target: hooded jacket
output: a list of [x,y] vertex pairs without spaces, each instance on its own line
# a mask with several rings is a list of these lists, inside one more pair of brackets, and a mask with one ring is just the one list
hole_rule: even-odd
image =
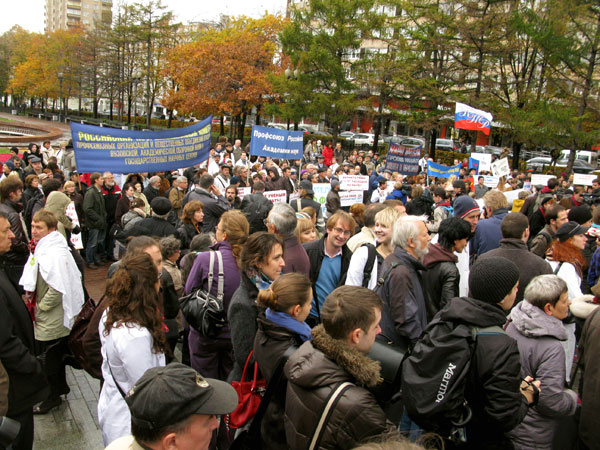
[[289,359],[284,368],[284,372],[288,380],[284,420],[287,442],[292,450],[307,448],[318,420],[329,395],[340,383],[349,382],[355,385],[346,390],[341,396],[324,429],[319,449],[346,449],[353,448],[360,443],[376,436],[394,431],[395,427],[386,417],[373,396],[365,387],[372,387],[381,382],[379,362],[374,361],[342,341],[334,339],[326,333],[322,325],[318,325],[312,331],[313,340],[305,342]]
[[423,282],[426,306],[427,308],[427,321],[430,322],[434,315],[447,304],[450,299],[459,296],[459,291],[460,275],[457,267],[458,257],[451,251],[447,249],[440,244],[436,243],[429,246],[429,251],[423,258],[423,266],[427,269],[423,274]]
[[273,173],[273,177],[269,179],[266,183],[266,191],[285,190],[287,187],[286,178],[279,175],[279,173],[276,167],[273,167],[269,172],[269,174]]
[[404,346],[408,344],[412,345],[420,338],[427,324],[427,315],[423,289],[423,283],[421,273],[425,269],[423,265],[401,247],[396,247],[393,253],[386,257],[381,270],[383,277],[393,263],[400,263],[391,272],[377,292],[384,302],[384,306],[381,323],[382,333],[387,339],[397,345]]
[[488,251],[499,247],[500,240],[503,238],[501,231],[501,222],[508,213],[508,209],[501,208],[494,211],[491,216],[487,219],[480,220],[477,226],[471,245],[471,254],[482,255]]
[[46,201],[45,209],[49,210],[55,215],[58,220],[58,231],[67,239],[66,229],[69,232],[72,228],[72,222],[70,218],[66,216],[65,212],[66,208],[71,201],[69,197],[61,192],[55,191],[50,193]]
[[[514,428],[522,421],[528,410],[527,399],[520,393],[521,365],[517,342],[510,336],[503,334],[486,334],[478,336],[471,361],[470,372],[465,391],[465,398],[473,411],[473,418],[467,425],[467,432],[469,447],[474,449],[503,448],[511,448],[504,434]],[[442,320],[483,328],[494,326],[503,326],[506,321],[506,314],[499,306],[466,297],[452,299],[445,308],[438,313]]]
[[547,315],[544,311],[525,300],[517,305],[511,312],[507,333],[517,341],[521,360],[521,378],[531,375],[542,382],[542,388],[537,405],[529,409],[522,423],[512,430],[508,435],[517,449],[527,449],[552,450],[554,430],[560,417],[574,415],[577,404],[577,395],[574,391],[563,388],[565,377],[565,353],[560,341],[567,341],[567,332],[560,319]]

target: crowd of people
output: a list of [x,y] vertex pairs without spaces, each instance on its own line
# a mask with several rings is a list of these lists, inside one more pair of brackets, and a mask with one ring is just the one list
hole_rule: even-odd
[[[232,144],[221,138],[203,163],[173,171],[123,174],[77,172],[72,145],[30,144],[25,152],[13,147],[0,181],[0,401],[3,415],[21,424],[12,448],[30,450],[33,445],[33,415],[50,413],[70,391],[65,368],[68,364],[100,380],[98,418],[104,443],[109,449],[226,449],[245,432],[256,432],[255,448],[368,448],[571,449],[600,449],[598,388],[600,277],[600,179],[588,187],[573,184],[568,175],[548,179],[546,186],[532,186],[530,173],[515,171],[491,189],[464,164],[459,177],[404,176],[386,169],[385,157],[372,152],[344,151],[340,143],[309,141],[299,161],[251,156],[239,140]],[[437,339],[455,335],[460,324],[473,332],[464,336],[472,346],[459,396],[469,418],[457,423],[452,411],[425,417],[402,391],[427,396],[423,386],[451,383]],[[233,386],[264,378],[263,402],[267,402],[256,429],[234,425],[239,398]],[[424,381],[413,385],[410,376],[392,382],[393,397],[380,395],[384,365],[371,351],[379,345],[393,352],[398,366],[403,357]],[[343,207],[339,196],[342,175],[364,175],[369,182],[361,203]],[[110,263],[103,297],[91,300],[85,286],[85,276]],[[194,322],[182,305],[202,295],[213,300],[217,308]],[[330,185],[326,199],[315,200],[314,184]],[[431,401],[441,403],[451,390],[444,384]],[[272,203],[268,191],[285,191],[285,201]]]

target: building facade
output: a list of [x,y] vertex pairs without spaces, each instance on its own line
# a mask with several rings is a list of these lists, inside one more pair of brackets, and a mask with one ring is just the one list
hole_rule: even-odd
[[102,24],[110,25],[112,22],[112,0],[45,0],[45,32],[49,33],[59,30],[64,30],[74,28],[80,28],[93,29]]

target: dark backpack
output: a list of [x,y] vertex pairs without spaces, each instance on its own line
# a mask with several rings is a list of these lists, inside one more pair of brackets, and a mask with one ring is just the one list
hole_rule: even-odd
[[362,287],[368,288],[373,268],[376,262],[377,262],[379,268],[381,267],[383,260],[381,256],[377,251],[375,246],[369,243],[365,243],[360,247],[366,247],[368,250],[368,258],[365,264],[363,271],[363,278]]
[[426,431],[434,432],[444,437],[450,437],[463,428],[473,416],[465,397],[465,387],[469,377],[471,360],[478,335],[485,334],[507,334],[498,326],[483,328],[471,327],[467,325],[444,321],[437,317],[432,320],[421,338],[415,345],[410,355],[403,363],[401,385],[404,405],[410,418]]

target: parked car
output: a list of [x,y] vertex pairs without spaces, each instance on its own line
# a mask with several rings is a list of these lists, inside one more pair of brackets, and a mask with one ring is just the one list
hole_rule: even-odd
[[438,138],[437,140],[436,138],[436,150],[454,152],[459,150],[459,148],[454,142],[452,139],[442,139]]
[[374,134],[366,133],[358,133],[353,136],[354,144],[356,146],[372,146],[374,142]]
[[348,139],[352,139],[353,137],[356,133],[355,133],[351,131],[344,131],[340,133],[339,136]]
[[[577,150],[576,153],[576,160],[580,160],[585,162],[594,168],[598,168],[598,156],[595,151]],[[558,162],[562,162],[560,164],[566,166],[568,161],[569,155],[571,150],[566,149],[561,151],[557,164],[559,166]]]
[[399,141],[398,144],[409,148],[414,148],[421,147],[422,149],[425,148],[425,141],[423,138],[415,137],[407,137]]
[[[580,159],[574,159],[573,172],[587,174],[591,173],[596,170],[593,166]],[[567,167],[568,160],[564,159],[559,159],[556,163],[556,167]]]
[[535,172],[542,172],[551,165],[552,159],[549,157],[536,157],[526,161],[526,165],[528,170],[532,170]]
[[503,151],[503,147],[493,146],[488,145],[484,147],[484,152],[490,154],[498,156],[500,156]]

